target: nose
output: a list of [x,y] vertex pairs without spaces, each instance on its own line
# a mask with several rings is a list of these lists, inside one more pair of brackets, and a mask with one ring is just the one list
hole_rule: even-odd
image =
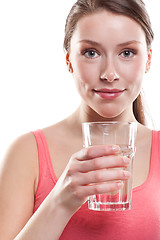
[[112,62],[107,62],[109,63],[105,63],[100,75],[100,79],[104,81],[112,82],[116,80],[119,80],[119,75],[118,75],[116,70],[115,67],[114,63]]

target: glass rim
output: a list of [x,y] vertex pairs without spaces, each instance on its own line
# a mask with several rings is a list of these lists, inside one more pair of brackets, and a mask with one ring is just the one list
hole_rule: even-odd
[[102,121],[98,122],[83,122],[82,125],[89,125],[93,124],[95,125],[98,124],[96,125],[101,124],[107,125],[114,124],[137,124],[137,122],[135,121]]

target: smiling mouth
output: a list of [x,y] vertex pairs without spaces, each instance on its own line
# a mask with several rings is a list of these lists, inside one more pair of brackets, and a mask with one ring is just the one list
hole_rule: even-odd
[[127,89],[108,89],[104,88],[106,89],[97,89],[99,90],[94,89],[93,91],[102,98],[105,99],[111,100],[117,98],[123,94],[123,92]]

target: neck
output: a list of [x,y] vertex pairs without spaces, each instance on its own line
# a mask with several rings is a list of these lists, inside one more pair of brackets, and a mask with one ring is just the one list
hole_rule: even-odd
[[116,121],[136,121],[132,110],[132,106],[124,112],[121,114],[115,117],[111,118],[106,118],[98,114],[92,109],[84,103],[82,102],[79,107],[68,119],[72,126],[72,128],[76,127],[77,129],[81,129],[81,124],[84,122],[91,122]]

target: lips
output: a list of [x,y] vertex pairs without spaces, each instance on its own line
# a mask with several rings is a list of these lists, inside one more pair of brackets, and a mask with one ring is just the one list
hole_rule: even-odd
[[116,98],[123,94],[123,91],[124,93],[125,89],[110,89],[105,88],[101,89],[94,89],[94,92],[100,96],[101,98],[111,100]]

